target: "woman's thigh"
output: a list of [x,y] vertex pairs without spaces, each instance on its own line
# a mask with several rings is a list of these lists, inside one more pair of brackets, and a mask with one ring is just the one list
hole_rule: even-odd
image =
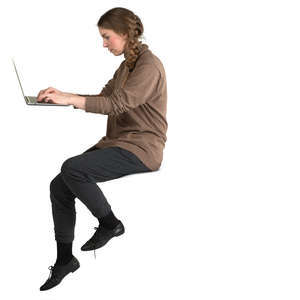
[[61,168],[61,172],[65,174],[70,173],[74,176],[79,176],[89,182],[101,182],[121,177],[130,174],[147,172],[152,171],[144,165],[134,154],[124,149],[117,147],[108,147],[110,148],[97,149],[83,153],[68,159],[64,162]]

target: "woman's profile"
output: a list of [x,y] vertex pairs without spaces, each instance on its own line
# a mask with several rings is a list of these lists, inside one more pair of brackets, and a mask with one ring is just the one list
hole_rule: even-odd
[[98,221],[99,225],[91,238],[82,245],[81,251],[92,251],[103,246],[111,239],[125,233],[124,225],[114,214],[110,205],[97,183],[119,178],[131,174],[156,171],[160,168],[163,157],[163,151],[167,139],[166,135],[168,124],[166,119],[167,101],[167,87],[165,71],[163,65],[157,56],[152,53],[147,44],[142,43],[140,39],[144,31],[143,25],[139,17],[127,9],[119,7],[110,10],[101,16],[97,24],[100,34],[103,39],[103,46],[116,56],[124,55],[124,59],[114,74],[98,95],[83,95],[62,92],[52,87],[40,91],[37,97],[39,101],[50,101],[55,103],[70,104],[87,112],[107,115],[107,124],[106,135],[93,146],[81,154],[68,159],[62,164],[60,172],[50,183],[50,196],[54,226],[54,233],[57,246],[57,256],[55,264],[49,267],[50,273],[49,277],[40,288],[41,291],[50,289],[58,285],[68,273],[75,272],[80,266],[79,262],[72,252],[76,214],[75,209],[75,198],[80,199]]

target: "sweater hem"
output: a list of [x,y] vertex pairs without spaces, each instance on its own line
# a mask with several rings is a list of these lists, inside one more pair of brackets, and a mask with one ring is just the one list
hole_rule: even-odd
[[132,144],[129,144],[124,142],[116,141],[110,141],[103,143],[101,141],[94,145],[97,148],[101,149],[111,147],[119,147],[131,152],[135,155],[136,155],[139,160],[148,168],[152,171],[156,171],[160,169],[161,163],[159,163],[149,159],[149,157],[145,151],[138,147]]

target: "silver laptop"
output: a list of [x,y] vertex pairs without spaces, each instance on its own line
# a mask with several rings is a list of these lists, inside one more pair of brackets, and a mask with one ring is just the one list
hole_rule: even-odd
[[16,67],[14,60],[12,59],[14,66],[16,74],[18,78],[19,83],[24,97],[25,101],[27,105],[33,105],[50,106],[69,106],[71,105],[60,104],[45,102],[39,102],[37,101],[37,97],[33,96],[25,96],[20,80]]

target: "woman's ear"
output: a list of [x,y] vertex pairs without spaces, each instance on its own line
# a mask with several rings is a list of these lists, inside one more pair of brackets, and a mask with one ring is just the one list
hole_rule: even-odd
[[128,38],[128,34],[122,34],[122,36],[126,41]]

